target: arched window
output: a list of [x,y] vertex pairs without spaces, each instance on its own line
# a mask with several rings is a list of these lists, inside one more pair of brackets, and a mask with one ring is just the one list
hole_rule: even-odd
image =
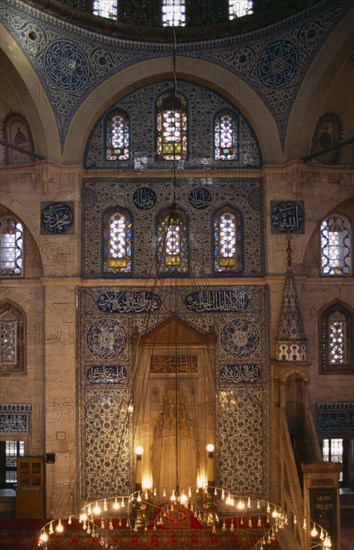
[[25,335],[25,315],[21,310],[9,302],[0,305],[0,372],[5,373],[19,372],[24,371],[24,367],[25,363],[24,359],[25,355],[24,351]]
[[231,20],[248,15],[253,13],[253,1],[251,0],[229,0],[229,19]]
[[160,96],[157,101],[157,154],[160,159],[167,160],[178,160],[187,158],[187,123],[186,100],[181,94],[165,93]]
[[107,273],[131,273],[132,269],[132,225],[130,216],[127,211],[120,209],[107,211],[104,217],[104,260],[103,271]]
[[106,160],[129,160],[129,122],[128,117],[125,113],[116,111],[109,116],[107,120],[106,135]]
[[352,316],[348,309],[339,303],[335,303],[324,311],[321,316],[320,323],[321,355],[321,365],[320,370],[322,374],[331,373],[341,373],[346,374],[354,371],[354,337],[353,333],[354,327]]
[[232,272],[238,272],[242,271],[241,242],[241,227],[239,214],[234,210],[227,207],[216,213],[214,217],[214,271],[219,273]]
[[20,221],[7,217],[0,220],[0,276],[21,276],[23,273],[23,227]]
[[[10,112],[5,117],[2,124],[2,133],[3,139],[17,147],[30,151],[34,151],[33,137],[26,117],[16,112]],[[31,157],[13,148],[6,147],[4,148],[5,156],[5,164],[16,164],[27,163],[31,161]]]
[[162,0],[162,22],[163,26],[185,26],[186,22],[186,4],[185,0]]
[[188,234],[186,218],[184,214],[178,210],[172,209],[172,210],[161,213],[158,220],[157,249],[157,269],[158,273],[188,273]]
[[92,13],[95,15],[115,20],[117,19],[118,9],[118,0],[93,0],[92,5]]
[[321,271],[323,275],[350,275],[351,271],[350,230],[347,220],[339,215],[334,214],[322,221],[321,228]]
[[235,114],[229,111],[223,111],[215,116],[214,133],[214,154],[215,160],[236,160],[238,157],[238,143],[237,120]]

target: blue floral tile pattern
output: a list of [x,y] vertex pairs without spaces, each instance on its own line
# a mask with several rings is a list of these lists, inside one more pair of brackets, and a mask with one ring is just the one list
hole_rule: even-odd
[[90,70],[87,57],[81,48],[76,44],[72,42],[62,40],[52,43],[47,49],[45,55],[45,67],[47,75],[54,84],[62,90],[69,92],[73,90],[80,90],[87,82]]

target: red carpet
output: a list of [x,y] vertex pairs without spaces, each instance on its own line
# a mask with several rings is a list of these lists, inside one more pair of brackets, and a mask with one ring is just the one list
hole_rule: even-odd
[[[120,550],[131,548],[141,549],[148,548],[155,548],[159,550],[204,548],[249,550],[261,537],[262,529],[256,528],[256,518],[252,530],[244,524],[237,527],[235,519],[235,530],[232,534],[229,529],[230,521],[227,522],[227,530],[218,529],[214,535],[209,528],[202,527],[196,519],[181,517],[175,518],[166,518],[166,526],[158,527],[155,531],[151,529],[135,533],[123,526],[119,528],[115,521],[113,531],[106,529],[101,532],[99,537],[93,537],[87,534],[76,521],[70,526],[64,521],[65,532],[61,535],[51,535],[47,550],[67,550],[83,548],[104,548],[100,543],[101,533],[107,536],[107,543]],[[0,550],[39,550],[38,543],[39,530],[43,527],[44,522],[37,520],[0,520],[0,531],[1,537]],[[182,524],[189,520],[194,523],[193,527],[188,527]],[[274,542],[269,548],[280,548]]]

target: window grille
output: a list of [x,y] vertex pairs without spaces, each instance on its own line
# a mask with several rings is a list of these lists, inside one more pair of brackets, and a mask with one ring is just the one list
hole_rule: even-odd
[[241,235],[240,224],[236,212],[225,208],[224,210],[216,214],[214,218],[214,270],[217,272],[231,272],[240,271],[242,267],[241,262]]
[[93,0],[92,12],[94,15],[116,20],[118,12],[118,7],[117,0]]
[[107,160],[129,160],[129,124],[127,115],[123,113],[115,113],[108,118],[107,131],[107,141],[106,156]]
[[217,115],[215,119],[214,140],[215,160],[234,160],[238,158],[237,149],[238,145],[237,140],[237,131],[236,118],[234,114],[229,112],[225,112]]
[[106,214],[104,222],[104,272],[119,273],[130,273],[132,268],[132,225],[130,217],[127,212],[116,211]]
[[183,96],[179,94],[166,93],[159,97],[157,103],[157,153],[158,157],[164,160],[180,160],[187,158],[187,121],[186,102]]
[[185,0],[162,0],[162,23],[164,27],[171,26],[185,26],[186,22],[186,11]]
[[158,257],[158,272],[163,273],[186,273],[188,270],[188,241],[187,226],[183,215],[176,211],[163,214],[160,218],[158,225],[157,251]]
[[245,16],[253,13],[253,1],[249,0],[233,0],[229,1],[229,19],[231,20]]
[[350,275],[351,271],[350,244],[350,232],[348,222],[343,218],[336,215],[332,215],[323,221],[321,225],[321,269],[323,275]]
[[22,275],[23,245],[23,226],[19,221],[9,218],[0,219],[0,275],[5,276],[13,276]]

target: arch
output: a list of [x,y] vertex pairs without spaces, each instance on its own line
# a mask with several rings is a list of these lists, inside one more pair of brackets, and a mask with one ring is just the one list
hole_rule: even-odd
[[[61,161],[61,151],[59,134],[54,114],[49,100],[39,77],[23,51],[13,38],[7,29],[2,25],[0,25],[1,41],[2,48],[4,53],[2,61],[3,70],[10,74],[15,89],[22,91],[21,98],[21,102],[32,132],[34,142],[35,152],[52,161],[57,162]],[[44,136],[50,136],[50,140],[46,140]]]
[[229,109],[223,109],[215,114],[214,119],[214,159],[224,161],[237,159],[239,151],[239,127],[237,114]]
[[[22,276],[29,277],[38,277],[43,275],[43,265],[42,254],[32,233],[28,226],[29,225],[35,228],[35,224],[32,217],[29,213],[29,209],[27,208],[25,203],[19,203],[12,199],[11,202],[11,209],[4,204],[0,206],[0,220],[6,218],[11,218],[18,221],[22,224],[24,237],[23,242],[23,257]],[[2,198],[7,198],[5,193]],[[45,250],[43,250],[43,254],[45,254]]]
[[[266,163],[281,162],[283,158],[277,124],[270,111],[261,99],[251,87],[239,77],[222,67],[211,62],[178,56],[176,60],[177,78],[205,85],[223,96],[239,108],[244,113],[254,130],[262,152],[262,157]],[[137,63],[119,72],[106,80],[96,88],[81,105],[75,114],[70,124],[64,146],[63,155],[63,163],[82,163],[85,147],[92,129],[99,118],[116,102],[128,93],[145,85],[172,76],[172,62],[170,57],[166,57]]]
[[237,208],[226,205],[214,212],[213,223],[213,248],[214,274],[238,273],[242,272],[242,235],[243,231],[241,214]]
[[115,206],[106,210],[103,215],[103,273],[120,274],[129,274],[132,270],[132,222],[130,213],[125,209],[119,206]]
[[163,160],[178,160],[187,158],[188,154],[188,105],[185,96],[179,92],[175,93],[172,89],[171,91],[164,92],[157,97],[155,106],[156,110],[156,139],[157,137],[156,151],[157,157]]
[[157,273],[161,275],[187,275],[189,270],[189,248],[188,219],[186,213],[179,209],[172,207],[161,211],[157,217]]
[[122,161],[129,160],[130,154],[130,126],[129,115],[122,109],[114,108],[109,111],[105,117],[104,125],[106,144],[106,152],[105,156],[107,160],[114,161]]
[[[308,229],[310,236],[303,251],[303,262],[302,262],[304,274],[308,276],[319,276],[321,273],[321,257],[320,253],[321,249],[320,238],[320,230],[321,222],[335,213],[345,218],[349,221],[351,228],[354,228],[354,218],[353,214],[354,210],[354,198],[337,203],[332,209],[328,210],[328,200],[324,196],[321,202],[317,201],[316,206],[319,216],[316,220],[312,221],[309,220],[307,229]],[[335,193],[338,195],[342,190],[337,187],[335,192],[331,190],[331,201]],[[353,273],[353,254],[352,252],[351,268]]]
[[[21,112],[10,111],[5,117],[2,122],[2,138],[6,141],[15,145],[34,152],[33,136],[26,117]],[[28,156],[10,148],[5,148],[5,165],[13,164],[28,163]]]
[[340,300],[336,299],[322,307],[318,314],[319,330],[319,374],[352,374],[354,371],[354,309]]
[[328,89],[328,84],[334,80],[340,66],[348,57],[348,52],[352,54],[352,32],[353,8],[339,23],[318,52],[307,71],[298,92],[289,116],[285,145],[285,161],[303,157],[310,153],[313,133],[322,109],[325,98],[322,91]]

